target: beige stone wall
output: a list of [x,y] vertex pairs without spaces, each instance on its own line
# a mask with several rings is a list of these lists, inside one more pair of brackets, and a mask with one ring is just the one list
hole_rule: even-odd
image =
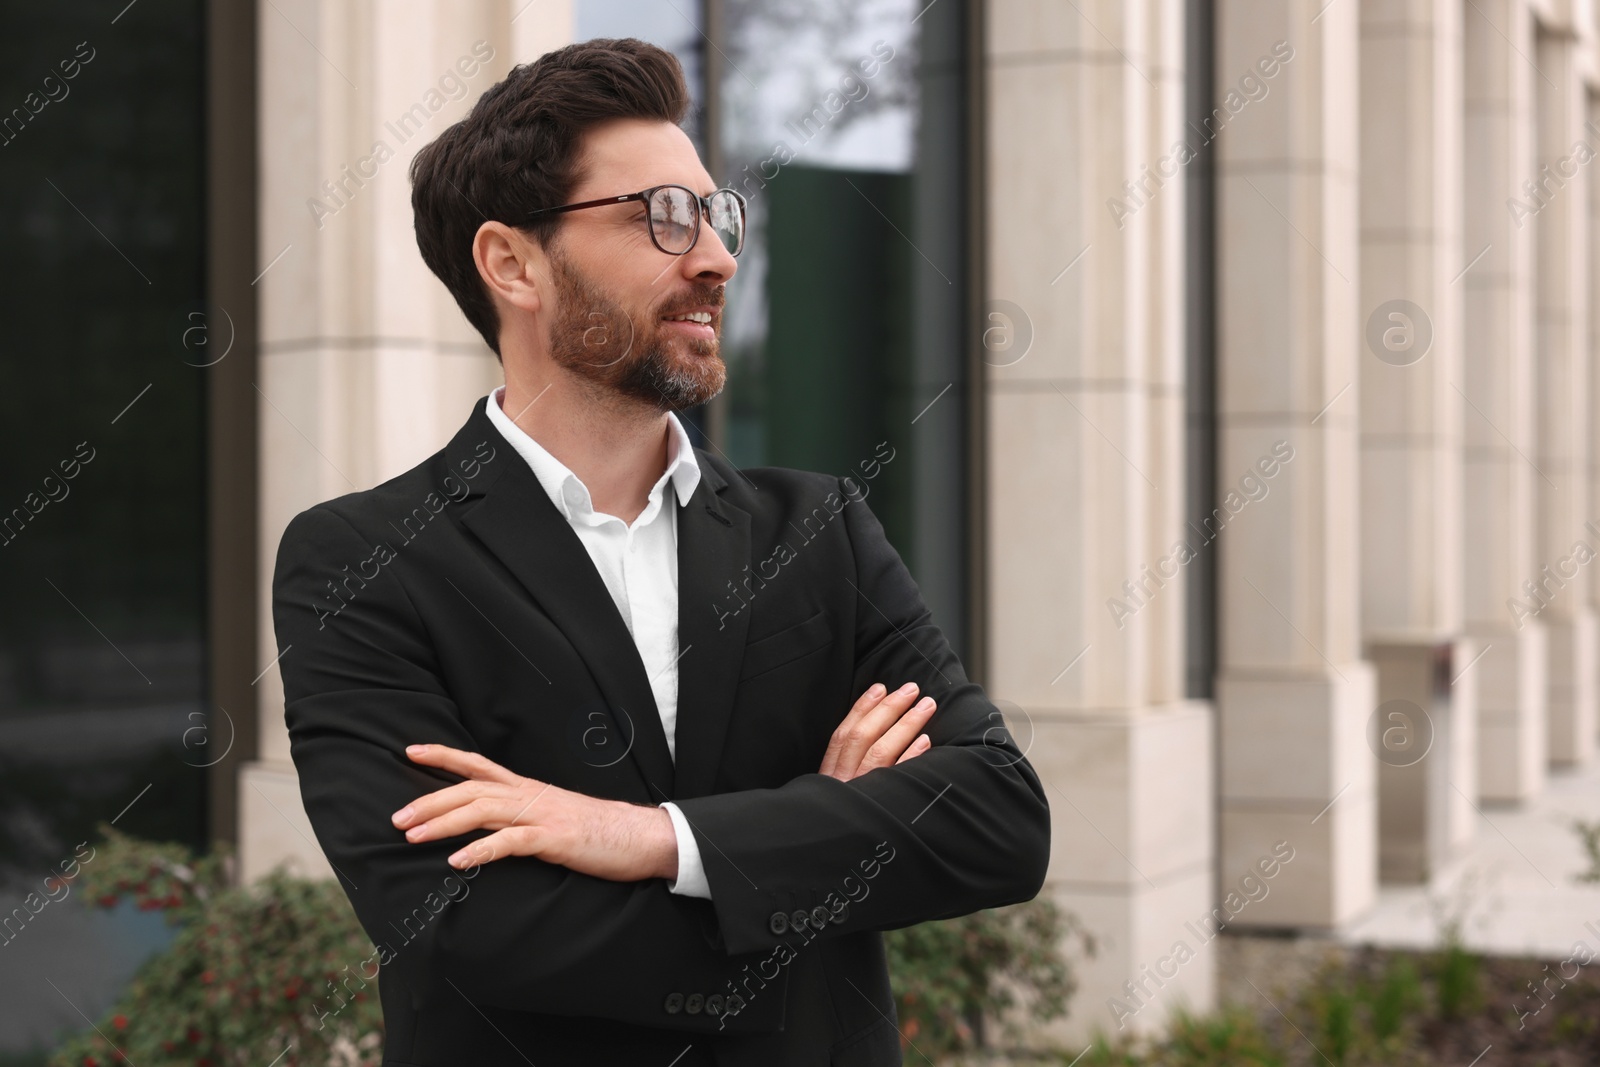
[[571,40],[571,9],[565,0],[278,0],[260,7],[258,34],[260,53],[260,378],[259,382],[261,598],[260,760],[244,770],[240,785],[242,874],[252,879],[283,859],[300,869],[329,873],[301,808],[285,731],[270,612],[269,587],[276,545],[291,516],[316,502],[375,485],[408,469],[444,444],[480,397],[501,381],[497,361],[420,258],[414,239],[407,168],[415,151],[464,114],[473,100],[515,65]]
[[[1563,0],[1423,0],[1310,4],[1223,0],[1214,9],[1218,100],[1270,58],[1275,71],[1216,134],[1218,487],[1226,494],[1255,471],[1271,492],[1239,509],[1204,551],[1219,553],[1216,705],[1184,699],[1184,515],[1184,162],[1169,162],[1184,129],[1182,0],[985,0],[985,259],[990,310],[1029,323],[1032,349],[986,366],[988,658],[993,695],[1013,704],[1050,793],[1055,833],[1048,893],[1078,915],[1102,943],[1060,1036],[1159,1027],[1177,1000],[1205,1009],[1214,998],[1214,956],[1194,926],[1264,861],[1294,850],[1236,926],[1340,928],[1371,906],[1381,875],[1420,855],[1423,868],[1470,845],[1480,801],[1518,802],[1539,795],[1549,764],[1584,763],[1595,750],[1599,561],[1549,587],[1533,613],[1513,609],[1589,532],[1600,490],[1592,304],[1600,292],[1597,164],[1563,162],[1580,140],[1600,148],[1591,6]],[[245,877],[283,861],[328,874],[301,810],[287,748],[266,591],[278,536],[291,515],[315,501],[376,484],[436,449],[498,376],[497,365],[415,253],[405,172],[410,156],[512,65],[571,38],[569,0],[278,1],[261,8],[261,645],[260,758],[239,784]],[[1408,698],[1442,729],[1424,772],[1397,778],[1368,735],[1380,702]],[[1425,310],[1432,344],[1417,360],[1383,359],[1366,338],[1374,311],[1399,298]],[[426,95],[481,40],[494,56],[434,112]],[[420,129],[402,143],[388,125],[421,103]],[[373,170],[367,160],[381,140],[395,153]],[[1167,975],[1176,941],[1194,953]],[[1562,176],[1530,194],[1548,164]]]
[[[1112,947],[1090,965],[1067,1034],[1114,1028],[1112,1000],[1138,1006],[1122,985],[1160,957],[1180,913],[1200,914],[1281,842],[1295,850],[1266,897],[1235,918],[1236,926],[1341,928],[1371,907],[1381,879],[1424,879],[1472,844],[1481,800],[1524,801],[1542,790],[1547,761],[1582,763],[1594,746],[1595,578],[1572,579],[1531,619],[1509,605],[1579,538],[1595,467],[1593,333],[1578,293],[1594,293],[1591,173],[1576,175],[1532,217],[1519,219],[1508,203],[1580,137],[1594,79],[1589,7],[1508,0],[1286,5],[1234,0],[1216,5],[1215,87],[1219,102],[1275,47],[1293,51],[1212,141],[1217,180],[1217,484],[1224,495],[1281,441],[1292,451],[1266,496],[1239,511],[1208,550],[1220,552],[1218,751],[1211,751],[1209,707],[1181,700],[1182,578],[1123,591],[1182,534],[1183,448],[1173,402],[1181,393],[1182,173],[1133,191],[1179,131],[1182,7],[1151,0],[1065,5],[996,0],[987,5],[988,297],[1032,324],[1033,351],[988,368],[991,684],[1034,723],[1033,761],[1049,782],[1056,826],[1050,890]],[[1213,982],[1202,950],[1129,1023],[1151,1027],[1178,990],[1203,1007]],[[1427,755],[1412,765],[1387,745],[1408,731],[1425,733]],[[1428,339],[1411,352],[1384,337],[1397,320]]]
[[1531,173],[1535,70],[1526,58],[1533,49],[1533,13],[1519,0],[1488,0],[1464,19],[1463,238],[1463,375],[1459,387],[1464,404],[1464,612],[1467,630],[1484,649],[1476,668],[1479,693],[1478,785],[1483,799],[1513,803],[1538,795],[1545,782],[1548,648],[1544,623],[1537,617],[1521,617],[1509,604],[1524,597],[1521,585],[1537,572],[1535,540],[1538,497],[1546,485],[1528,458],[1536,452],[1536,421],[1533,310],[1533,225],[1507,208]]
[[[1078,6],[998,0],[988,5],[987,261],[992,307],[1003,302],[1032,325],[1032,348],[987,367],[990,686],[1031,720],[1031,758],[1050,788],[1054,834],[1049,892],[1094,932],[1102,951],[1081,968],[1082,989],[1063,1034],[1160,1026],[1171,1004],[1209,1005],[1214,983],[1213,959],[1203,947],[1188,963],[1161,962],[1211,904],[1213,763],[1210,706],[1183,699],[1183,576],[1170,555],[1183,530],[1183,167],[1161,161],[1182,134],[1183,6],[1179,0],[1108,0]],[[1123,990],[1129,981],[1145,985],[1142,999]],[[1144,976],[1158,965],[1175,973],[1156,980]]]

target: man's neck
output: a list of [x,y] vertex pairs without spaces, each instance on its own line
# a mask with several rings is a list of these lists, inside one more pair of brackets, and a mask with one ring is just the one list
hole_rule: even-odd
[[595,395],[568,376],[559,375],[543,383],[508,381],[502,400],[503,411],[515,424],[577,476],[589,490],[594,511],[619,517],[630,525],[645,508],[650,490],[666,468],[671,437],[668,413],[646,409],[612,397]]

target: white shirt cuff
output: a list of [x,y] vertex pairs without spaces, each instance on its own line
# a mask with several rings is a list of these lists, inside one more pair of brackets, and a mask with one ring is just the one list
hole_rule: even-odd
[[678,853],[678,878],[667,887],[671,893],[710,900],[711,895],[697,843],[686,818],[676,804],[667,801],[658,805],[667,811],[672,822],[676,838]]

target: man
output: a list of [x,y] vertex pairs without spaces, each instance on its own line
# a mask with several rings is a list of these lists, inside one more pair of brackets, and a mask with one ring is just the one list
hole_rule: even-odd
[[389,1064],[900,1064],[900,1043],[879,931],[1033,898],[1043,883],[1050,824],[1043,788],[981,689],[967,679],[854,479],[779,469],[741,470],[691,445],[675,412],[711,399],[725,381],[718,349],[724,291],[743,241],[743,202],[712,182],[680,126],[690,101],[675,58],[631,38],[574,45],[517,68],[413,161],[415,227],[422,255],[502,361],[505,380],[444,449],[398,479],[312,508],[292,520],[279,547],[273,602],[292,754],[313,828],[377,951],[354,982],[380,977]]

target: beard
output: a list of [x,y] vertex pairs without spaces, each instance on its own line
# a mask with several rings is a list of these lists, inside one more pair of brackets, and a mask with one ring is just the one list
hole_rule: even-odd
[[668,335],[661,317],[699,306],[722,307],[725,301],[722,285],[696,285],[692,291],[657,311],[636,318],[581,273],[558,250],[548,250],[558,310],[551,327],[550,352],[557,365],[575,374],[599,393],[647,405],[660,413],[681,411],[709,401],[723,389],[727,372],[719,351],[721,335],[708,339]]

